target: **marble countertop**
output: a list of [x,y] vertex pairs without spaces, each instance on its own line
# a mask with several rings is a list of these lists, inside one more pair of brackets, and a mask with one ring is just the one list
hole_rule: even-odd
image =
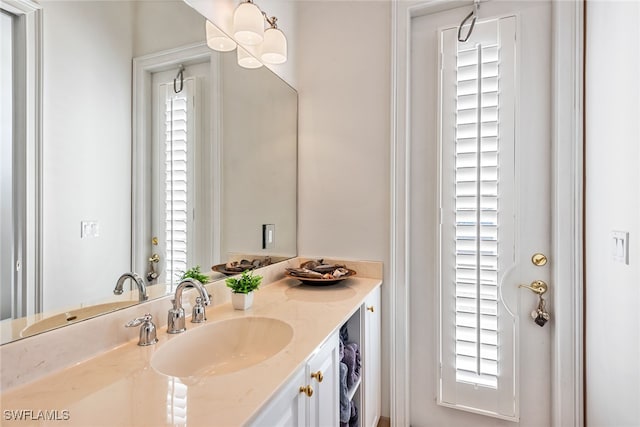
[[[4,393],[1,400],[3,425],[27,425],[132,426],[186,425],[195,426],[237,426],[246,424],[272,396],[303,364],[316,348],[354,313],[369,293],[381,284],[381,278],[366,278],[359,275],[334,285],[323,287],[303,286],[295,279],[285,278],[264,286],[255,293],[253,307],[245,311],[234,310],[229,303],[207,309],[207,323],[198,325],[187,322],[187,331],[222,320],[248,316],[258,316],[280,319],[293,327],[293,336],[290,343],[276,355],[254,366],[229,374],[207,377],[194,381],[166,376],[155,371],[150,364],[152,354],[176,336],[167,335],[166,328],[158,328],[158,344],[146,347],[136,346],[137,339],[74,366],[53,373],[37,381]],[[32,421],[12,421],[16,410],[27,410],[22,415]],[[43,422],[36,419],[47,416],[59,419]]]

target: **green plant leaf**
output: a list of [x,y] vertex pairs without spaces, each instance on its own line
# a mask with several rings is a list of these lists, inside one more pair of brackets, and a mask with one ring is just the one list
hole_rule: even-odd
[[253,275],[253,271],[245,270],[240,277],[234,277],[226,279],[226,285],[235,293],[239,293],[246,294],[258,289],[261,283],[262,276],[257,275]]
[[189,269],[183,273],[180,279],[182,280],[186,278],[191,278],[197,280],[203,284],[207,284],[210,280],[208,275],[203,274],[200,270],[200,266],[198,265],[194,267],[190,269]]

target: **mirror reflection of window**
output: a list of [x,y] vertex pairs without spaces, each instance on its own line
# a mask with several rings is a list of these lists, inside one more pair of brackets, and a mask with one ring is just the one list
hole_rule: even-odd
[[158,283],[176,283],[187,269],[202,262],[199,258],[203,255],[198,249],[199,238],[196,234],[199,222],[206,219],[207,211],[206,206],[210,206],[208,192],[199,192],[198,184],[203,182],[204,168],[207,166],[198,160],[203,158],[198,154],[203,143],[206,139],[199,109],[208,107],[201,104],[206,100],[196,98],[195,94],[202,93],[202,86],[206,85],[208,62],[187,67],[183,72],[181,80],[175,69],[163,72],[155,73],[153,77],[154,123],[153,160],[152,168],[154,176],[152,194],[152,234],[157,237],[161,255]]

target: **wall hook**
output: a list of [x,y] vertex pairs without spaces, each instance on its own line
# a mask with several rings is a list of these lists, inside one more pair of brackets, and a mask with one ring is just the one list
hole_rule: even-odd
[[[178,70],[178,72],[176,78],[174,78],[173,83],[173,87],[176,94],[181,92],[183,89],[184,84],[184,80],[183,73],[185,69],[183,65],[181,64],[180,63]],[[178,90],[177,86],[177,82],[179,78],[180,86]]]
[[[473,9],[463,20],[460,25],[458,29],[458,42],[466,42],[469,38],[474,28],[477,16],[478,10],[480,6],[480,0],[474,0]],[[462,37],[462,29],[467,23],[470,18],[472,20],[469,24],[469,28],[466,36]]]

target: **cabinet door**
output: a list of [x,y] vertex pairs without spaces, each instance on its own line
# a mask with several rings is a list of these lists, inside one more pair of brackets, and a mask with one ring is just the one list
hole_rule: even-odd
[[320,349],[319,352],[310,359],[307,365],[307,374],[306,381],[313,388],[314,392],[312,396],[308,399],[309,407],[309,427],[333,427],[339,425],[339,359],[338,335],[334,333]]
[[307,397],[304,393],[300,391],[300,388],[308,384],[305,368],[302,368],[287,384],[267,405],[250,425],[256,427],[300,427],[305,426],[305,406]]
[[381,408],[381,312],[380,286],[368,296],[361,310],[362,314],[362,322],[364,334],[363,357],[363,382],[362,386],[364,390],[363,415],[362,419],[363,427],[375,427],[379,420]]

